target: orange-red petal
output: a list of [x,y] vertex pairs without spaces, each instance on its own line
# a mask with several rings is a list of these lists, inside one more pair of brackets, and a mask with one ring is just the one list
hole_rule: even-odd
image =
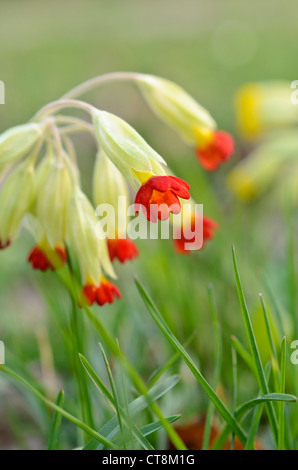
[[145,216],[146,216],[149,221],[156,222],[158,220],[168,220],[170,213],[176,214],[180,212],[181,208],[180,202],[178,198],[187,199],[190,197],[189,192],[190,186],[183,180],[173,176],[168,176],[155,176],[150,178],[147,182],[142,185],[137,194],[135,200],[135,210],[138,214],[141,206]]
[[[49,259],[47,255],[40,246],[36,245],[29,254],[27,259],[34,269],[40,270],[44,272],[49,269],[54,271],[57,266],[55,262],[55,267]],[[56,252],[59,256],[59,258],[62,262],[63,265],[66,261],[67,256],[64,248],[57,246],[54,253]]]
[[104,280],[97,289],[96,297],[96,301],[98,305],[102,306],[107,303],[113,303],[113,302],[116,296],[119,300],[121,298],[121,294],[119,290],[115,285],[110,282],[106,280]]
[[198,147],[196,150],[196,154],[199,161],[203,167],[207,170],[212,171],[217,169],[220,165],[222,163],[228,160],[232,156],[234,149],[234,142],[232,136],[226,132],[222,131],[215,131],[213,135],[213,139],[207,144],[203,147]]
[[[201,222],[198,219],[199,215],[194,215],[192,219],[189,227],[184,228],[182,227],[178,237],[174,239],[174,245],[177,252],[184,254],[188,254],[192,251],[186,249],[184,245],[192,243],[194,250],[199,249],[201,244],[201,240],[197,240],[197,249],[195,243],[196,243],[195,236],[189,237],[191,231],[193,234],[195,231],[195,224]],[[208,240],[212,239],[214,235],[214,231],[219,228],[218,224],[212,219],[203,215],[203,247]]]
[[28,262],[32,265],[33,269],[36,269],[44,272],[49,269],[54,270],[53,266],[50,262],[46,255],[38,245],[36,245],[29,254],[27,260],[28,258]]
[[85,302],[86,304],[90,306],[93,305],[96,300],[97,292],[97,287],[93,284],[88,284],[84,286],[82,290],[82,295],[83,303]]
[[139,252],[137,247],[133,241],[127,238],[123,239],[115,238],[117,239],[108,239],[107,241],[110,260],[118,259],[122,263],[128,260],[132,260],[138,256]]

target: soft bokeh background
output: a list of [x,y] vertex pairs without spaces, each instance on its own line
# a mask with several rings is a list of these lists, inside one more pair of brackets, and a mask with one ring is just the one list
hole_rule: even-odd
[[[221,230],[204,251],[185,257],[176,256],[170,241],[143,241],[139,243],[141,256],[134,264],[117,267],[123,301],[96,311],[119,338],[122,346],[145,379],[170,356],[171,352],[154,326],[138,296],[133,277],[135,273],[149,291],[173,330],[182,342],[194,331],[198,332],[189,348],[209,379],[212,373],[213,347],[206,284],[213,283],[222,323],[225,341],[223,393],[230,400],[229,384],[231,379],[229,337],[232,333],[244,337],[232,266],[231,245],[235,243],[249,306],[254,316],[265,360],[267,352],[259,317],[258,292],[263,291],[267,296],[266,285],[270,285],[285,315],[288,309],[287,257],[285,216],[266,200],[249,205],[240,205],[226,189],[226,174],[244,154],[246,146],[237,136],[233,103],[235,91],[243,82],[278,78],[297,80],[297,52],[298,7],[296,0],[208,0],[153,0],[149,2],[132,0],[66,1],[0,0],[0,79],[6,84],[6,104],[0,107],[0,131],[26,121],[42,106],[88,78],[111,71],[130,70],[160,75],[179,83],[212,112],[220,127],[236,135],[237,147],[235,157],[215,174],[206,174],[200,168],[191,149],[185,146],[176,134],[153,116],[134,88],[127,84],[111,84],[85,97],[99,107],[113,112],[128,120],[169,163],[176,173],[191,183],[193,197],[204,204],[204,212],[219,221]],[[26,263],[26,254],[34,242],[24,234],[10,249],[0,254],[0,337],[6,344],[8,361],[26,369],[53,394],[63,385],[72,400],[75,394],[58,320],[53,317],[44,296],[44,291],[58,305],[63,305],[65,294],[51,274],[35,275]],[[0,378],[0,448],[15,447],[42,448],[48,431],[40,409],[29,395],[20,392]],[[184,421],[199,414],[206,404],[205,396],[185,371],[181,370],[182,384],[166,406],[170,412],[182,412]],[[87,137],[76,138],[85,191],[90,194],[90,180],[95,148]],[[256,390],[255,384],[243,369],[239,385],[243,399]],[[97,361],[98,354],[93,342],[88,355],[92,362]],[[66,446],[72,441],[64,429]],[[98,420],[105,414],[101,410]],[[297,373],[292,366],[291,374]]]

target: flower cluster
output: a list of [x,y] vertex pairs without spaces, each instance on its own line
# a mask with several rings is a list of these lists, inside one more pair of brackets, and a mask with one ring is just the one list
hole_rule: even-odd
[[[35,244],[27,258],[32,267],[41,271],[61,269],[67,263],[69,255],[76,258],[80,271],[82,287],[79,303],[103,305],[121,297],[120,291],[109,279],[116,279],[113,263],[116,259],[123,263],[138,257],[138,248],[127,235],[128,216],[126,212],[119,209],[119,197],[129,201],[129,184],[136,193],[134,204],[135,213],[143,212],[147,220],[154,223],[172,218],[172,224],[186,201],[190,201],[189,186],[186,182],[170,173],[164,160],[128,123],[111,113],[97,109],[82,101],[74,100],[71,91],[69,96],[45,106],[29,123],[15,127],[3,133],[0,138],[0,250],[8,247],[17,236],[24,221],[35,239]],[[210,114],[178,86],[161,78],[139,74],[131,74],[131,78],[139,87],[154,111],[191,143],[196,146],[198,159],[205,169],[213,170],[230,157],[233,150],[233,141],[228,134],[215,130],[215,123]],[[75,149],[70,136],[82,131],[90,132],[95,138],[98,148],[93,175],[93,204],[82,190]],[[95,207],[105,204],[112,206],[115,212],[108,224],[108,232],[104,234],[103,225],[97,218]],[[92,122],[59,113],[64,108],[78,108],[90,114]],[[203,217],[203,236],[205,241],[211,238],[217,226],[211,219]],[[188,252],[183,234],[175,239],[175,246],[178,252]],[[198,216],[193,212],[183,220],[191,232]],[[186,239],[191,242],[191,236]]]

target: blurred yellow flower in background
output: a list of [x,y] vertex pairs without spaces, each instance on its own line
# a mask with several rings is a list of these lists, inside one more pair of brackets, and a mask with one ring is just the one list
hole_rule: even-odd
[[[290,175],[292,180],[295,175],[298,168],[298,132],[294,130],[292,131],[285,131],[273,136],[271,135],[267,138],[232,169],[228,176],[227,183],[231,191],[241,199],[247,201],[252,200],[263,194],[273,184],[275,189],[283,187],[287,187],[287,181]],[[293,198],[287,189],[288,196],[288,200]]]
[[259,138],[263,133],[273,129],[282,128],[298,124],[298,107],[291,100],[292,91],[290,82],[286,80],[273,80],[265,82],[256,82],[248,83],[241,87],[237,93],[235,101],[237,122],[240,131],[245,138],[252,140]]

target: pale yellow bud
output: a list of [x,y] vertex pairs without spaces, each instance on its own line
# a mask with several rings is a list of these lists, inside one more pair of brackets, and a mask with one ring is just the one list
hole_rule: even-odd
[[3,166],[7,164],[15,161],[21,158],[27,154],[35,143],[41,138],[43,130],[43,126],[41,124],[33,123],[26,124],[14,127],[4,132],[0,137],[0,166]]
[[216,128],[216,124],[210,113],[188,94],[186,91],[176,84],[168,80],[156,76],[137,74],[135,81],[139,87],[144,97],[154,112],[169,125],[179,132],[186,141],[193,145],[197,145],[196,130],[202,128],[212,130]]
[[46,166],[41,169],[42,174],[39,181],[39,185],[37,194],[36,213],[38,219],[44,228],[50,245],[53,249],[58,246],[62,246],[65,239],[66,221],[66,214],[69,202],[71,191],[71,179],[68,169],[63,158],[52,161],[48,168]]
[[130,183],[135,187],[134,181],[136,179],[136,173],[154,173],[158,170],[159,174],[165,174],[161,164],[167,165],[160,155],[152,149],[142,137],[126,122],[113,114],[106,112],[97,110],[93,115],[93,122],[98,140],[101,147],[109,158]]
[[67,213],[67,241],[74,251],[77,257],[81,271],[83,285],[90,284],[98,285],[100,281],[102,273],[102,268],[112,277],[116,277],[108,255],[106,240],[100,238],[99,233],[100,227],[93,207],[83,192],[77,187],[73,192],[71,197]]
[[26,213],[30,211],[34,201],[35,193],[34,168],[32,162],[26,161],[22,163],[6,178],[0,191],[0,244],[3,246],[15,238],[18,234],[22,220]]
[[93,196],[95,205],[97,206],[105,204],[109,205],[114,210],[108,210],[107,213],[108,220],[107,221],[109,232],[107,233],[108,237],[115,238],[116,234],[120,231],[123,236],[126,232],[127,222],[127,212],[125,209],[119,211],[119,204],[121,204],[121,196],[129,205],[129,195],[127,183],[124,177],[116,167],[106,155],[102,149],[97,155],[93,177]]

